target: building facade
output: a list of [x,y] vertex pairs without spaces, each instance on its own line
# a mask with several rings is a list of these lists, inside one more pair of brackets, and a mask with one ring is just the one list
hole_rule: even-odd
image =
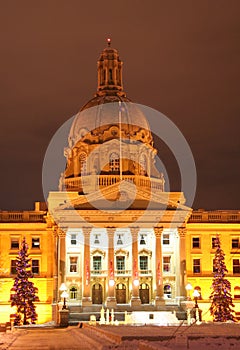
[[66,168],[59,179],[59,191],[49,192],[48,203],[48,211],[42,210],[38,205],[33,212],[1,212],[0,227],[0,239],[1,253],[0,302],[4,308],[4,317],[11,312],[9,297],[14,275],[14,261],[21,239],[25,235],[29,245],[35,284],[39,289],[40,301],[37,306],[40,315],[39,322],[55,319],[61,297],[59,291],[61,284],[65,283],[69,295],[68,304],[80,312],[95,310],[103,305],[116,310],[165,310],[169,307],[178,307],[187,296],[186,285],[191,282],[192,290],[197,289],[200,293],[199,301],[204,312],[204,319],[211,319],[208,313],[210,289],[213,276],[214,239],[218,233],[226,256],[226,262],[237,312],[240,311],[240,249],[240,211],[219,211],[209,212],[201,210],[194,211],[186,206],[183,192],[166,192],[164,176],[155,166],[156,151],[147,118],[139,106],[132,103],[123,90],[122,77],[122,63],[117,52],[108,42],[108,47],[103,50],[98,61],[98,85],[96,94],[76,115],[69,134],[68,146],[64,151],[66,159]]

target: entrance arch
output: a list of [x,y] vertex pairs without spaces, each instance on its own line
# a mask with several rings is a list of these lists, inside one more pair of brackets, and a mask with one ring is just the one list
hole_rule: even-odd
[[95,283],[92,287],[92,304],[102,304],[103,298],[103,296],[102,285],[98,283]]
[[141,301],[142,304],[149,304],[149,285],[145,283],[141,283],[143,284],[140,284],[139,289],[139,294]]
[[125,304],[126,302],[126,285],[121,283],[118,283],[116,286],[116,300],[117,304]]

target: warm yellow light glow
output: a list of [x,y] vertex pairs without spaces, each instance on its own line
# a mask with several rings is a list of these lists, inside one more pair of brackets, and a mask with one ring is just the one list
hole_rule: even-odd
[[109,282],[109,286],[113,287],[115,283],[116,282],[112,279],[110,279]]
[[136,278],[133,282],[134,286],[137,286],[135,287],[139,286],[139,280],[137,279]]

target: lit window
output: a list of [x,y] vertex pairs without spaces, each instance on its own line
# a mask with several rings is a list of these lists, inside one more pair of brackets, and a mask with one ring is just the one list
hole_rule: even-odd
[[240,287],[236,286],[235,288],[234,286],[234,299],[240,299]]
[[167,298],[171,298],[172,290],[171,292],[171,287],[168,283],[168,285],[165,285],[164,288],[164,296]]
[[111,173],[112,172],[119,172],[120,168],[120,162],[119,155],[115,152],[110,155],[109,165]]
[[170,272],[171,268],[171,256],[166,256],[164,257],[163,258],[163,271],[166,272]]
[[117,272],[120,273],[124,273],[125,269],[125,257],[123,256],[117,256],[116,258],[116,262]]
[[233,274],[240,274],[240,263],[239,259],[233,259]]
[[78,257],[70,257],[70,272],[77,272],[77,269]]
[[169,245],[170,243],[170,235],[168,234],[163,234],[163,244],[165,245]]
[[147,273],[148,271],[148,257],[146,256],[140,256],[139,258],[139,262],[141,273]]
[[11,237],[11,249],[19,249],[19,238],[17,238]]
[[39,267],[39,260],[35,259],[33,259],[32,262],[32,272],[34,275],[38,275],[40,270]]
[[40,238],[32,238],[32,248],[35,249],[33,248],[38,249],[40,248]]
[[216,237],[212,237],[212,249],[215,249],[216,247]]
[[77,235],[75,234],[71,234],[71,245],[76,245],[77,243],[77,238],[76,240]]
[[70,290],[70,299],[77,299],[77,288],[75,287],[71,287]]
[[232,241],[232,249],[236,249],[239,248],[239,238],[233,238]]
[[200,238],[198,237],[193,237],[192,240],[192,248],[200,248]]
[[11,260],[11,274],[17,274],[16,266],[18,265],[16,265],[17,261],[18,260]]
[[102,257],[100,256],[94,256],[93,259],[93,267],[94,273],[101,273],[102,265]]
[[193,259],[193,273],[200,273],[200,259]]

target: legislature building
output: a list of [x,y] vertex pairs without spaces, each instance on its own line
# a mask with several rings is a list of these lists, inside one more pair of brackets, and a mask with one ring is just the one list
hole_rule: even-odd
[[[98,82],[96,93],[92,99],[84,105],[74,119],[68,137],[68,147],[63,150],[66,160],[66,168],[59,176],[59,191],[49,191],[47,207],[40,203],[35,203],[35,211],[17,212],[0,211],[0,303],[2,310],[1,320],[13,311],[10,307],[9,298],[15,272],[15,259],[21,240],[25,235],[28,244],[35,284],[38,288],[40,301],[36,303],[40,322],[55,319],[61,297],[60,287],[64,284],[68,292],[67,304],[72,315],[100,310],[102,306],[118,311],[147,310],[179,310],[186,297],[191,297],[195,288],[199,293],[199,301],[207,319],[211,319],[208,313],[210,289],[213,277],[214,241],[218,233],[224,252],[236,313],[240,310],[240,211],[216,211],[194,210],[186,206],[183,192],[166,192],[164,174],[155,167],[157,152],[147,117],[139,106],[130,101],[123,89],[122,76],[122,62],[116,49],[108,41],[108,46],[102,52],[97,64]],[[187,284],[192,286],[192,290],[186,291]]]

